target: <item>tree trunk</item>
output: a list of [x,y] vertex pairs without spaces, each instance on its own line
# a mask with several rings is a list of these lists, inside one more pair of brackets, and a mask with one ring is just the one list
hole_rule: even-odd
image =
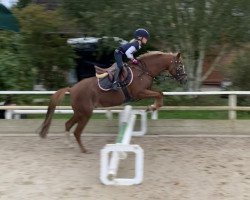
[[226,46],[227,47],[225,44],[224,47],[223,45],[219,53],[209,68],[206,73],[202,76],[201,80],[202,82],[206,80],[208,77],[213,71],[213,69],[214,71],[216,67],[218,67],[219,62],[224,54],[225,54],[226,50]]
[[197,66],[195,76],[194,87],[194,91],[199,91],[201,87],[202,83],[201,76],[202,78],[203,67],[205,55],[205,49],[203,46],[199,51],[199,55],[197,63]]

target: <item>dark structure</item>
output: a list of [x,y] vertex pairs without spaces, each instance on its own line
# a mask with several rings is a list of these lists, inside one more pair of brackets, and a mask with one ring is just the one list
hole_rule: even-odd
[[[12,97],[11,96],[7,96],[5,101],[0,104],[3,106],[11,105],[12,103]],[[5,119],[5,114],[6,110],[0,110],[0,119]]]
[[19,27],[18,22],[16,18],[4,5],[0,4],[0,29],[4,30],[8,30],[12,31],[19,32]]
[[[86,37],[84,38],[79,38],[69,39],[68,42],[73,47],[75,52],[77,56],[76,61],[76,66],[75,70],[76,70],[77,81],[79,81],[85,78],[91,77],[95,76],[95,70],[94,66],[96,65],[103,68],[107,68],[111,66],[114,62],[114,49],[110,48],[106,49],[104,48],[103,41],[107,39],[107,38],[102,38]],[[126,41],[119,38],[109,38],[110,41],[110,39],[116,42],[117,44],[118,45],[122,43],[126,43]]]

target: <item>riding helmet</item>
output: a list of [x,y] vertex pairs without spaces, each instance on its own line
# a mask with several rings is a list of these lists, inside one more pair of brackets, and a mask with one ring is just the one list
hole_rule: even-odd
[[136,38],[141,37],[147,38],[147,40],[150,36],[149,32],[146,30],[142,28],[137,29],[134,33],[134,37]]

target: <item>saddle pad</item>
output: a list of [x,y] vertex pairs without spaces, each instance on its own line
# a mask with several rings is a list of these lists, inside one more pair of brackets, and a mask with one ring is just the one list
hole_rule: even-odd
[[[100,89],[104,91],[108,91],[112,89],[112,86],[113,82],[111,81],[110,80],[108,76],[107,76],[103,78],[98,78],[98,85]],[[133,79],[133,73],[130,67],[126,68],[128,69],[128,73],[127,77],[125,77],[123,81],[119,81],[120,88],[126,87],[128,86],[132,83]]]

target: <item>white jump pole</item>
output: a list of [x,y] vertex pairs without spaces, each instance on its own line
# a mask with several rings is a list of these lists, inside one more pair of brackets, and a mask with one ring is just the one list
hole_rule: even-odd
[[[130,143],[132,133],[135,122],[136,116],[133,114],[129,120],[129,123],[127,123],[123,122],[121,128],[122,130],[120,130],[116,144],[120,144],[127,145]],[[127,156],[125,152],[120,152],[114,151],[111,157],[109,169],[108,176],[109,179],[112,180],[116,177],[119,165],[120,158],[121,159],[125,159]],[[123,126],[126,126],[125,132],[123,129]]]
[[[118,136],[116,142],[116,144],[129,144],[131,136],[127,130],[129,128],[128,126],[132,127],[131,126],[128,122],[133,123],[134,126],[134,122],[130,120],[132,109],[132,107],[130,106],[126,106],[124,110],[121,113],[119,119],[119,129]],[[112,154],[110,162],[109,169],[108,177],[111,181],[112,180],[116,177],[118,168],[119,166],[119,160],[126,157],[126,154],[124,157],[124,153],[122,156],[122,152],[118,152],[114,151]],[[133,120],[135,120],[135,116],[134,115]],[[130,133],[131,135],[131,132]]]
[[[136,118],[136,114],[132,110],[132,106],[126,106],[124,110],[121,113],[120,118],[119,129],[119,133],[115,144],[110,144],[106,145],[104,149],[102,149],[101,154],[101,172],[100,176],[101,182],[107,185],[129,185],[138,184],[142,182],[143,176],[143,155],[144,157],[143,149],[138,145],[130,145],[130,142],[135,124]],[[126,152],[134,152],[136,157],[135,164],[135,177],[132,179],[120,178],[116,178],[120,159],[125,159],[127,156]],[[142,127],[146,126],[144,117],[145,117],[144,113],[136,113],[141,114],[143,123],[141,125]],[[146,129],[145,128],[136,134],[140,135],[145,134]],[[109,153],[111,153],[110,163],[109,161]]]
[[[113,144],[107,144],[101,151],[101,168],[100,179],[103,184],[108,185],[133,185],[142,183],[143,179],[144,163],[144,152],[142,148],[138,145],[133,145]],[[135,174],[134,178],[122,178],[112,177],[112,179],[111,180],[108,173],[109,169],[109,153],[111,152],[131,152],[135,153]]]

